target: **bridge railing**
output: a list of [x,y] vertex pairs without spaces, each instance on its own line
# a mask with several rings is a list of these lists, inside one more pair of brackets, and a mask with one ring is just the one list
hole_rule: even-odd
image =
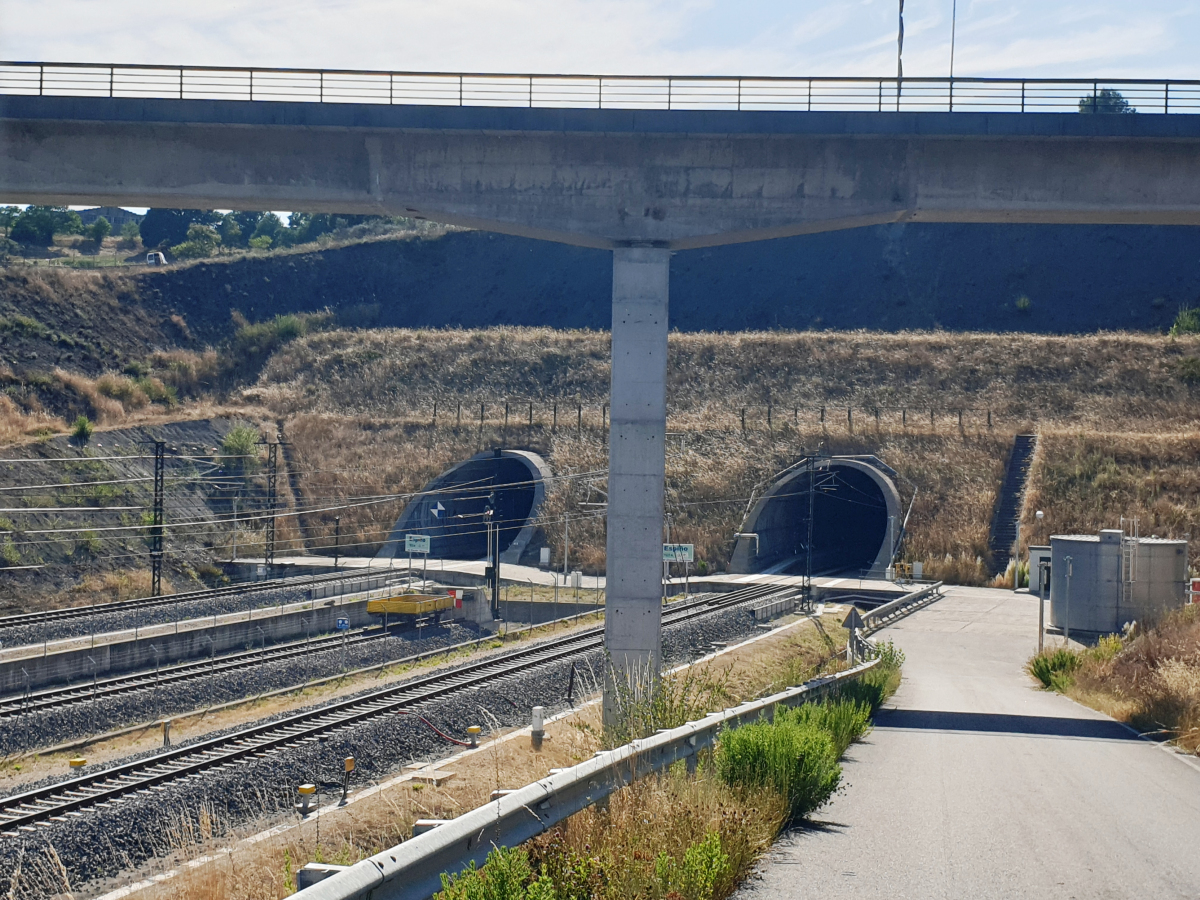
[[1200,113],[1200,80],[1072,79],[647,76],[403,72],[318,69],[204,67],[31,62],[0,62],[0,94],[19,95],[461,106],[568,108],[829,111],[1117,112],[1122,98],[1132,110],[1144,113]]

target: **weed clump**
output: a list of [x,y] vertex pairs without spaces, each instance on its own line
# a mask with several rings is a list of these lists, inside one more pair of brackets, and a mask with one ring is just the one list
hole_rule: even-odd
[[838,750],[831,735],[808,717],[790,716],[782,711],[773,722],[761,721],[724,733],[715,757],[716,770],[720,779],[730,787],[768,788],[785,798],[790,818],[799,818],[823,805],[840,785],[841,773]]

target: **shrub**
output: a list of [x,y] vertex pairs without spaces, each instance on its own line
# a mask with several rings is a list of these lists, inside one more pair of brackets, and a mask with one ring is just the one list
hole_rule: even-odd
[[1191,385],[1200,384],[1200,357],[1183,357],[1178,364],[1178,375],[1183,382]]
[[442,891],[435,895],[438,900],[525,900],[532,898],[552,900],[554,894],[545,892],[548,885],[540,885],[537,893],[531,895],[527,888],[532,875],[527,853],[522,849],[495,848],[488,856],[484,866],[478,869],[472,861],[469,868],[457,875],[442,875]]
[[773,724],[764,720],[723,733],[715,757],[716,770],[719,778],[730,787],[770,788],[786,799],[791,818],[799,818],[817,809],[829,799],[840,783],[841,770],[834,741],[828,733],[813,725],[794,722],[784,719]]
[[272,244],[272,237],[265,235],[249,238],[248,244],[252,249],[259,250],[269,250]]
[[775,717],[776,724],[791,723],[805,727],[815,727],[829,734],[832,739],[839,758],[851,744],[865,733],[869,725],[872,709],[869,702],[851,698],[842,698],[820,703],[809,703],[790,709],[780,710]]
[[661,895],[668,897],[677,896],[686,900],[707,900],[714,896],[717,887],[727,876],[730,860],[721,848],[720,835],[715,831],[709,831],[704,840],[687,848],[681,862],[663,851],[655,860],[655,875]]
[[222,461],[230,468],[239,471],[247,469],[251,469],[257,465],[258,458],[257,445],[260,439],[258,429],[245,425],[237,425],[226,434],[222,441],[222,455],[226,458]]
[[187,240],[172,247],[171,251],[177,258],[205,258],[213,255],[221,241],[219,233],[212,227],[194,222],[187,228]]
[[1072,675],[1080,667],[1080,658],[1078,654],[1066,648],[1058,648],[1051,651],[1046,651],[1032,658],[1027,667],[1029,672],[1040,681],[1045,688],[1062,691],[1070,686]]
[[140,238],[140,228],[137,222],[129,221],[121,228],[121,239],[123,244],[128,247],[134,246]]
[[86,443],[90,438],[94,431],[94,424],[85,416],[80,414],[75,421],[72,428],[72,437],[80,443]]
[[1175,320],[1169,332],[1171,336],[1179,336],[1187,334],[1200,334],[1200,307],[1182,307],[1179,311]]

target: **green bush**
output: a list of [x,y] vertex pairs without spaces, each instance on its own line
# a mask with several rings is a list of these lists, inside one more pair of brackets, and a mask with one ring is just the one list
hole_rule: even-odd
[[72,437],[81,443],[86,443],[91,437],[94,431],[94,424],[84,415],[79,415],[74,423],[72,430]]
[[191,258],[205,258],[213,255],[221,241],[220,233],[210,226],[197,223],[193,223],[188,228],[186,241],[172,247],[171,251],[174,256],[184,259]]
[[826,702],[804,704],[795,708],[780,710],[774,718],[777,724],[790,723],[804,727],[815,727],[829,734],[840,757],[851,744],[865,733],[869,726],[872,709],[869,703],[861,700],[842,698]]
[[1032,658],[1027,667],[1029,672],[1040,681],[1045,688],[1062,692],[1070,686],[1073,673],[1079,668],[1081,660],[1075,652],[1065,648],[1058,648],[1052,651],[1044,652]]
[[679,897],[683,900],[707,900],[714,896],[717,886],[728,877],[730,861],[728,855],[723,852],[718,831],[709,831],[703,841],[686,848],[682,862],[662,851],[655,861],[655,875],[661,895],[667,897]]
[[1169,332],[1170,336],[1180,336],[1188,334],[1200,334],[1200,307],[1181,307]]
[[265,235],[249,238],[248,244],[252,249],[259,250],[269,250],[272,244],[272,237]]
[[833,737],[816,726],[789,721],[785,718],[777,723],[762,721],[723,732],[715,757],[716,774],[726,785],[750,788],[770,788],[786,799],[791,817],[799,818],[817,809],[829,799],[840,783],[841,770]]
[[221,448],[224,464],[235,471],[250,470],[256,467],[258,462],[258,446],[260,439],[259,431],[253,427],[245,425],[237,425],[228,432],[222,440]]
[[[536,893],[531,892],[529,883],[532,875],[527,853],[522,849],[496,848],[489,854],[483,867],[478,869],[473,862],[468,869],[455,876],[442,875],[442,891],[434,896],[439,900],[553,900],[555,895],[551,886],[545,883],[538,885]],[[549,880],[540,878],[537,882],[544,882]]]
[[134,246],[140,237],[140,229],[138,223],[134,221],[129,221],[122,226],[121,233],[122,242],[129,246]]

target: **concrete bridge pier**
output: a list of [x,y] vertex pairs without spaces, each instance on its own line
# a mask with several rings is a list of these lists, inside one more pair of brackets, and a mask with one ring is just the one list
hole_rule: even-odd
[[646,246],[614,249],[611,366],[611,403],[607,523],[607,586],[605,628],[607,653],[604,699],[605,722],[615,721],[621,696],[635,695],[658,675],[661,659],[661,553],[664,501],[669,259],[670,251]]

